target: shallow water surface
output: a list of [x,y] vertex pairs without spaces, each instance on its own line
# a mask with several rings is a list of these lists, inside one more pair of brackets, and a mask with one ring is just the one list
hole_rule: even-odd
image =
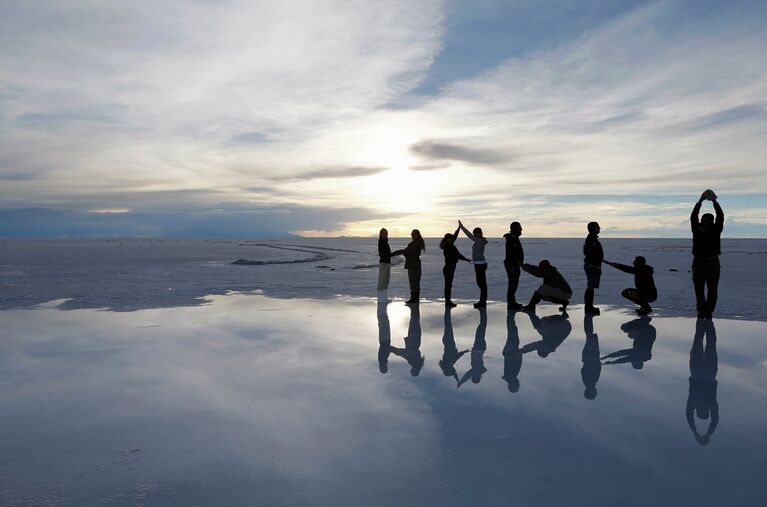
[[544,305],[535,318],[492,303],[483,313],[464,304],[447,314],[439,303],[423,303],[419,309],[358,299],[308,300],[234,294],[209,298],[208,305],[123,312],[60,309],[55,302],[38,308],[0,312],[0,411],[0,505],[622,505],[764,505],[767,489],[762,476],[767,464],[767,323],[741,320],[700,321],[674,317],[638,318],[625,308],[604,307],[602,316],[586,319],[578,307],[566,318]]

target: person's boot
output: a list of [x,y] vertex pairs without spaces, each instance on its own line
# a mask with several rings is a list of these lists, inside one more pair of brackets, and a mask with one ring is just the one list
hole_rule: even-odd
[[647,315],[651,313],[652,309],[649,304],[644,304],[640,306],[640,308],[636,312],[640,315]]
[[567,308],[569,304],[569,301],[564,300],[560,300],[559,303],[561,305],[559,309],[565,316],[567,313]]
[[587,290],[584,294],[584,300],[585,306],[584,311],[586,314],[599,315],[601,311],[593,305],[594,299],[594,292],[591,290]]
[[451,288],[446,288],[444,292],[445,306],[449,308],[452,308],[457,306],[458,305],[451,300],[451,294],[452,292]]
[[409,300],[405,302],[406,305],[410,305],[419,304],[419,292],[411,292],[411,296]]
[[481,300],[479,301],[472,306],[475,308],[485,308],[486,306],[486,301]]
[[528,304],[523,306],[521,310],[527,311],[531,311],[529,312],[535,313],[535,310],[536,306],[542,299],[539,293],[538,292],[534,292],[533,296]]

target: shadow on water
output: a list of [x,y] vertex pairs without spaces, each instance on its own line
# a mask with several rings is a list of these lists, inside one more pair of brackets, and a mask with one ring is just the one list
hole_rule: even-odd
[[405,348],[390,347],[391,352],[396,355],[405,359],[411,368],[410,372],[412,376],[418,376],[425,362],[425,357],[420,353],[421,341],[420,309],[418,305],[413,305],[409,307],[411,313],[408,328],[408,334],[404,339]]
[[[690,428],[697,442],[702,445],[708,444],[719,422],[719,406],[717,400],[717,390],[718,382],[716,378],[718,370],[717,341],[716,330],[713,320],[697,319],[694,338],[690,354],[690,362],[689,393],[686,408],[686,417]],[[695,420],[696,416],[703,421],[708,420],[708,427],[705,433],[701,434],[697,427]]]
[[584,326],[585,340],[582,352],[582,363],[581,376],[585,388],[584,393],[584,397],[591,400],[595,399],[598,393],[597,389],[597,385],[601,372],[601,366],[598,334],[594,333],[593,324],[594,314],[584,314]]
[[519,391],[520,386],[519,375],[522,364],[523,354],[520,348],[520,342],[518,330],[515,320],[517,311],[508,311],[506,319],[507,331],[507,338],[502,352],[504,360],[504,372],[502,377],[505,381],[510,392],[515,393]]
[[444,331],[442,340],[443,346],[443,354],[442,358],[438,363],[445,377],[452,377],[458,385],[459,381],[455,366],[456,362],[465,354],[469,352],[469,348],[459,352],[456,346],[453,330],[451,310],[447,308],[444,313]]
[[527,312],[528,315],[534,328],[541,336],[541,340],[527,344],[521,350],[522,354],[536,351],[540,357],[544,358],[555,351],[565,340],[570,334],[572,327],[566,314],[562,314],[552,315],[540,318],[534,312]]

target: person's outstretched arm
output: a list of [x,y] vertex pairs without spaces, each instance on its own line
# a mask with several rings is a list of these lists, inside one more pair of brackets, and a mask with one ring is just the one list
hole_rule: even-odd
[[603,261],[604,263],[609,265],[619,270],[627,273],[634,274],[636,273],[636,269],[632,266],[627,265],[619,263],[607,261]]
[[459,234],[460,228],[461,227],[457,227],[455,231],[452,236],[453,242],[454,244],[457,239]]
[[703,194],[701,196],[695,205],[691,213],[690,219],[693,232],[697,231],[699,224],[699,214],[704,198]]
[[724,218],[724,214],[722,209],[719,204],[717,199],[712,199],[712,203],[715,210],[715,223],[720,231],[723,229]]
[[459,227],[470,240],[474,241],[475,239],[474,235],[463,225],[461,221],[459,221]]
[[538,267],[530,264],[524,263],[521,266],[522,269],[528,273],[532,275],[541,278],[544,278],[543,271]]

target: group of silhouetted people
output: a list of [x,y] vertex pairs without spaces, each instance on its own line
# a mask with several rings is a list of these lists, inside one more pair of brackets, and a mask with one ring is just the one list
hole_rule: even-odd
[[[542,301],[554,303],[565,313],[572,297],[572,287],[552,263],[544,258],[535,265],[524,262],[524,249],[520,239],[522,232],[522,225],[514,220],[505,236],[505,258],[503,262],[508,277],[507,306],[509,310],[535,311],[536,305]],[[723,228],[724,216],[713,190],[705,190],[695,205],[690,218],[693,240],[692,276],[695,292],[698,318],[711,319],[716,305],[720,272],[719,256],[721,252],[720,239]],[[600,286],[603,263],[634,276],[634,287],[623,289],[622,296],[639,306],[636,311],[641,316],[653,312],[650,303],[657,301],[658,293],[654,279],[654,270],[643,256],[636,256],[631,265],[605,260],[604,251],[599,240],[600,224],[594,221],[587,224],[588,234],[583,244],[584,267],[586,286],[584,294],[584,310],[586,314],[597,315],[601,312],[594,304],[595,292]],[[449,308],[457,306],[452,299],[452,287],[458,262],[464,261],[473,263],[476,281],[480,294],[474,308],[486,308],[488,290],[486,276],[488,264],[484,254],[488,242],[479,226],[469,231],[459,219],[456,231],[444,235],[439,245],[444,257],[444,305]],[[392,257],[404,255],[410,288],[410,297],[404,304],[417,305],[420,299],[421,262],[420,257],[427,247],[418,229],[411,231],[412,241],[403,249],[392,251],[388,243],[388,230],[381,228],[378,244],[379,260],[378,302],[387,302],[387,291],[389,283]],[[525,306],[517,302],[516,295],[522,271],[541,279],[541,283]],[[472,242],[472,257],[467,259],[457,248],[455,244],[461,230]],[[716,215],[707,212],[699,218],[700,209],[705,199],[712,202]]]

